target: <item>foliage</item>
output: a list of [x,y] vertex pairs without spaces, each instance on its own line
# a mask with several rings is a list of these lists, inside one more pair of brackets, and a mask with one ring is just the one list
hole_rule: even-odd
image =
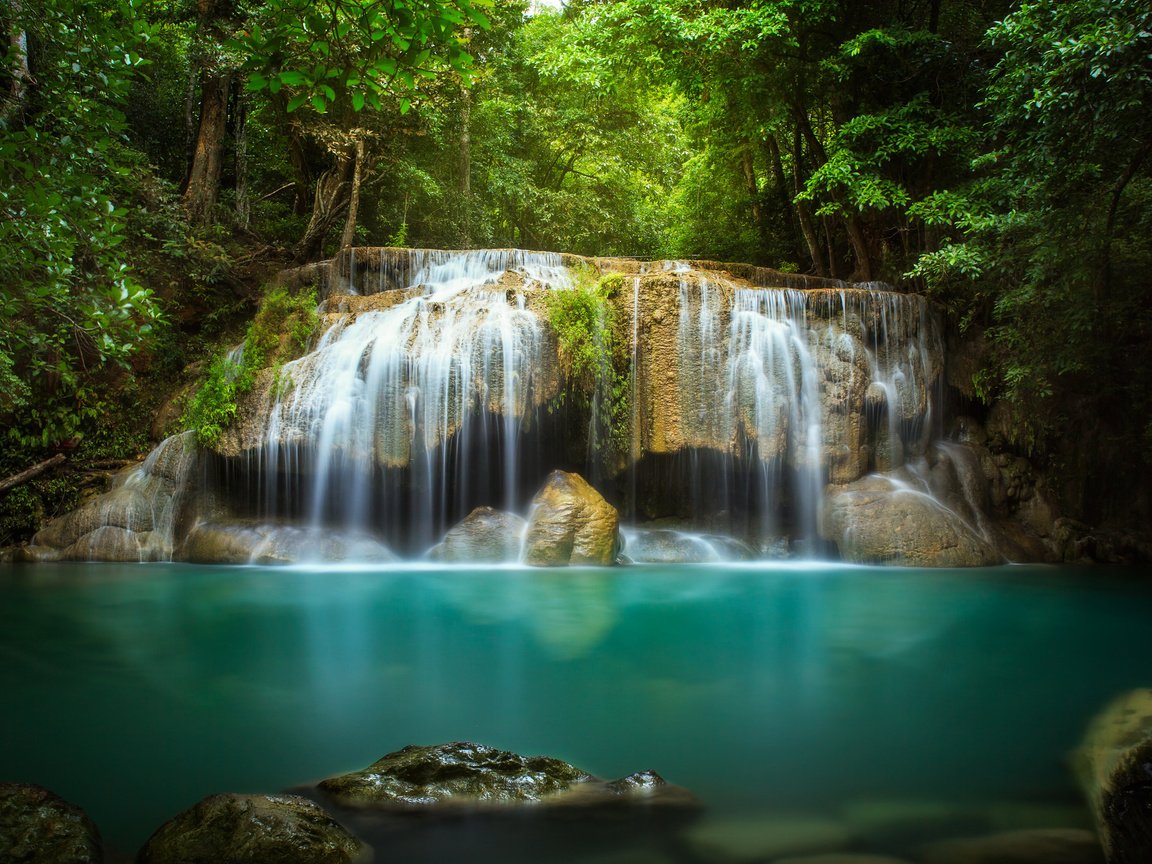
[[[22,101],[6,105],[0,124],[0,393],[0,415],[6,419],[9,440],[21,446],[44,445],[81,436],[84,423],[102,416],[99,376],[111,366],[123,366],[162,317],[151,291],[138,282],[119,248],[124,239],[127,212],[117,199],[121,180],[131,173],[131,163],[120,142],[125,120],[115,104],[126,96],[134,69],[142,62],[136,48],[148,37],[148,27],[134,17],[132,4],[50,1],[13,7],[19,17],[7,24],[25,34],[34,50],[35,80]],[[5,57],[5,69],[22,61],[11,44]]]
[[292,94],[285,109],[290,113],[308,103],[318,114],[325,114],[336,104],[346,101],[356,113],[367,107],[380,112],[387,96],[400,93],[399,111],[406,114],[416,91],[448,70],[467,75],[472,60],[460,31],[469,26],[488,27],[489,23],[482,10],[493,6],[494,0],[371,0],[269,0],[261,5],[251,26],[234,40],[232,44],[247,56],[248,90],[276,95],[283,89]]
[[319,325],[315,292],[305,292],[293,295],[280,285],[268,290],[239,347],[214,358],[204,381],[187,406],[182,422],[187,427],[195,430],[200,443],[207,447],[215,446],[223,433],[236,417],[240,399],[252,390],[259,372],[273,365],[277,367],[277,388],[282,384],[279,374],[279,364],[302,354],[307,348]]
[[605,274],[597,280],[588,272],[581,272],[573,288],[552,290],[545,297],[549,325],[556,336],[562,369],[570,385],[567,393],[577,399],[577,407],[589,409],[592,416],[592,444],[595,449],[617,454],[626,452],[629,431],[630,393],[627,359],[622,356],[627,344],[619,332],[616,311],[612,302],[621,288],[623,277],[616,273]]

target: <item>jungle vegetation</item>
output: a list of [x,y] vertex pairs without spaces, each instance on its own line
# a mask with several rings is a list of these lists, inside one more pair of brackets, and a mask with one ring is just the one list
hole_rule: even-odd
[[[958,336],[977,350],[973,375],[958,388],[969,413],[1001,412],[1010,446],[1076,476],[1080,511],[1143,480],[1152,466],[1149,276],[1152,260],[1152,8],[1139,0],[575,0],[554,4],[509,0],[0,0],[5,45],[0,72],[0,416],[6,435],[0,477],[67,447],[92,463],[134,455],[152,434],[139,420],[179,383],[203,374],[215,349],[242,340],[269,273],[356,244],[460,248],[513,246],[588,254],[729,260],[926,292],[946,308]],[[7,495],[1,541],[9,542],[70,498],[47,482]]]

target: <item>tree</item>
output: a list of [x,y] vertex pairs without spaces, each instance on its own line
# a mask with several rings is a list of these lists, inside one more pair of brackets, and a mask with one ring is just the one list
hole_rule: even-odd
[[[450,71],[466,77],[472,61],[464,43],[467,26],[486,27],[490,25],[482,10],[493,5],[493,0],[323,0],[269,0],[232,44],[247,56],[244,68],[249,74],[248,90],[282,100],[284,117],[304,110],[289,127],[289,137],[312,137],[322,145],[329,164],[315,174],[312,217],[296,252],[302,259],[316,256],[330,230],[348,213],[342,239],[353,237],[360,185],[371,148],[372,124],[357,120],[364,112],[385,112],[392,108],[404,115],[429,84]],[[308,172],[300,170],[301,180],[306,181]]]
[[77,436],[84,422],[100,413],[99,376],[111,365],[122,364],[149,334],[160,315],[151,292],[139,284],[117,250],[124,237],[125,211],[117,201],[118,181],[132,172],[132,156],[122,147],[123,115],[115,106],[124,97],[140,58],[137,48],[150,32],[135,16],[135,0],[114,3],[67,0],[44,0],[35,4],[9,4],[3,22],[8,33],[21,35],[8,41],[3,86],[13,97],[0,124],[0,395],[0,410],[10,437],[26,444],[47,444]]

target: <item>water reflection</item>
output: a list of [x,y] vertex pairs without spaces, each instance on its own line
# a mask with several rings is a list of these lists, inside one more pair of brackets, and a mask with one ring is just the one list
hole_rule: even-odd
[[176,811],[215,790],[270,791],[362,766],[405,744],[470,739],[527,753],[550,753],[610,777],[650,768],[693,790],[719,811],[841,810],[849,800],[939,800],[943,797],[1068,799],[1074,792],[1061,761],[1091,714],[1117,692],[1146,683],[1152,648],[1144,637],[1152,603],[1149,592],[1102,583],[1053,581],[1037,570],[1006,569],[976,573],[870,570],[865,568],[643,567],[614,570],[202,568],[181,565],[131,566],[39,565],[0,573],[0,767],[5,778],[43,783],[90,809],[106,833],[129,848]]

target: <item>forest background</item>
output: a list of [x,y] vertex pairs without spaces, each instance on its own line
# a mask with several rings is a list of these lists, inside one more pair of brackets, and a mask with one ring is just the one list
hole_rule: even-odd
[[1087,522],[1148,527],[1152,473],[1152,307],[1152,8],[1139,0],[572,0],[560,7],[509,0],[0,0],[5,46],[0,84],[0,478],[64,451],[70,466],[0,494],[0,545],[25,540],[45,519],[71,508],[109,468],[140,455],[163,430],[150,419],[165,400],[204,377],[211,358],[240,340],[276,270],[356,244],[452,248],[515,247],[586,254],[739,261],[922,292],[944,306],[952,332],[954,409],[995,423],[1005,445],[1057,478],[1063,511]]

